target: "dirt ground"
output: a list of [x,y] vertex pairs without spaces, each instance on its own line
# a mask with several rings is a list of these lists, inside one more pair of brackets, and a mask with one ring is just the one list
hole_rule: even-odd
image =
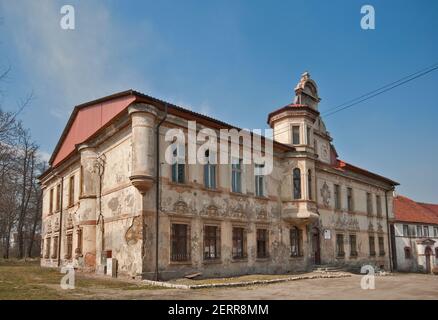
[[9,299],[185,299],[192,299],[196,300],[211,299],[217,300],[226,299],[290,299],[294,300],[307,299],[375,299],[379,300],[392,299],[438,299],[438,276],[418,274],[405,274],[397,273],[391,276],[375,277],[375,290],[363,290],[360,285],[361,275],[355,275],[346,278],[326,279],[313,279],[254,286],[225,288],[198,289],[194,290],[174,289],[167,289],[145,285],[141,285],[138,281],[114,279],[76,272],[75,290],[63,290],[59,284],[63,275],[58,270],[41,268],[36,262],[31,263],[15,262],[0,262],[0,300]]

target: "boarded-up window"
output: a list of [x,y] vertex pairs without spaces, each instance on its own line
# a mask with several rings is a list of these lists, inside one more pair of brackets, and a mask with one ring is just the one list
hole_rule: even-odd
[[216,259],[220,258],[220,249],[221,245],[220,234],[220,227],[216,226],[205,226],[204,229],[204,259],[208,260],[211,259]]
[[268,230],[264,229],[257,229],[257,258],[265,258],[269,256],[268,251]]
[[246,233],[244,228],[238,227],[234,227],[232,230],[232,238],[233,242],[232,255],[234,259],[241,259],[246,257]]
[[190,227],[186,224],[172,224],[171,229],[171,261],[187,261],[190,259],[189,240],[189,233]]

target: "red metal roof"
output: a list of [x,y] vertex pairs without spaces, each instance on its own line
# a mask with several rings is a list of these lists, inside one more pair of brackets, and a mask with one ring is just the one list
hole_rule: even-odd
[[[120,114],[126,110],[129,105],[135,102],[141,102],[154,104],[159,109],[164,110],[164,104],[168,104],[169,108],[169,113],[188,119],[198,119],[203,121],[210,126],[214,128],[234,128],[240,131],[240,128],[210,117],[181,107],[150,96],[133,90],[127,90],[76,106],[73,111],[49,161],[50,167],[42,176],[49,172],[63,161],[72,155],[76,150],[76,145],[86,142],[90,138],[108,124]],[[274,147],[284,150],[293,151],[294,147],[274,141]]]
[[396,221],[409,222],[425,223],[434,224],[438,224],[438,204],[429,204],[416,202],[406,197],[402,196],[398,196],[394,198],[394,212]]

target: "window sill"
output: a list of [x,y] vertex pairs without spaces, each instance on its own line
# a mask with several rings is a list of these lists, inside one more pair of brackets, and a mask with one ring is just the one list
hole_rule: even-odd
[[169,265],[192,265],[192,262],[189,260],[185,261],[171,261],[170,260]]
[[266,262],[270,261],[270,257],[268,256],[264,257],[256,258],[256,260],[254,261],[259,262]]
[[243,193],[230,191],[230,195],[232,196],[239,197],[249,197],[248,195]]
[[269,197],[265,196],[260,196],[254,195],[254,199],[265,201],[269,201]]
[[248,258],[233,258],[231,262],[234,263],[244,262],[248,262]]
[[203,264],[206,265],[217,264],[221,264],[222,262],[223,261],[219,258],[211,259],[205,259],[204,257]]
[[386,253],[384,252],[383,252],[379,253],[379,255],[380,257],[385,256]]
[[290,255],[289,260],[293,260],[305,258],[304,257],[303,255],[298,255],[296,256],[291,256]]
[[222,193],[222,191],[220,189],[216,188],[210,188],[203,186],[204,187],[199,188],[203,191],[215,193]]

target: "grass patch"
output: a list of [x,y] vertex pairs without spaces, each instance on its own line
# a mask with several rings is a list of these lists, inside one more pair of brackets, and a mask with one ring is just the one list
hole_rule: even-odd
[[[63,290],[59,285],[64,274],[60,273],[58,269],[43,268],[39,265],[39,261],[4,260],[0,260],[0,300],[23,300],[82,299],[118,298],[118,293],[128,292],[134,290],[141,290],[162,289],[164,288],[137,284],[131,281],[127,281],[116,279],[107,279],[90,274],[82,274],[76,271],[75,278],[75,289],[69,290]],[[121,294],[120,298],[129,298],[122,295]]]

